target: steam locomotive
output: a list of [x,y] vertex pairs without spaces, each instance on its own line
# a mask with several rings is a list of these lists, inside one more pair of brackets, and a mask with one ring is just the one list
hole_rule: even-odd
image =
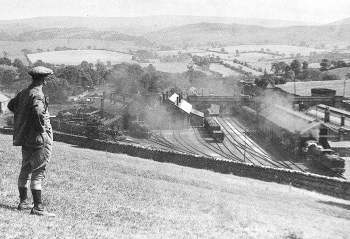
[[[321,129],[316,127],[317,132],[305,132],[299,131],[294,128],[292,129],[287,127],[287,124],[279,124],[277,117],[266,117],[266,115],[260,113],[248,106],[234,108],[237,115],[245,122],[251,125],[255,130],[254,132],[259,137],[264,139],[274,145],[278,145],[281,150],[286,153],[302,159],[310,163],[315,166],[340,174],[344,172],[345,160],[332,150],[328,148],[322,143],[316,139],[320,137],[319,133]],[[282,107],[277,107],[279,115],[288,114],[288,120],[291,122],[304,120],[308,126],[312,124],[303,116]],[[322,141],[328,141],[325,137]]]
[[313,165],[320,166],[326,169],[330,169],[334,172],[341,174],[344,173],[345,161],[336,153],[332,150],[323,148],[317,141],[313,140],[309,140],[304,143],[304,144],[302,148],[302,152],[304,153],[306,160],[310,161]]
[[225,136],[223,131],[222,131],[220,126],[214,118],[210,117],[206,117],[204,120],[204,127],[215,141],[218,142],[223,142]]

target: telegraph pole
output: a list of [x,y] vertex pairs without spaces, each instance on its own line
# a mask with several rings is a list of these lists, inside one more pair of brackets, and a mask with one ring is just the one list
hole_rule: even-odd
[[346,79],[349,79],[350,77],[350,73],[347,73],[344,78],[343,94],[343,97],[345,97],[345,93],[346,83]]
[[293,77],[294,85],[294,95],[296,95],[296,85],[295,76],[291,76]]

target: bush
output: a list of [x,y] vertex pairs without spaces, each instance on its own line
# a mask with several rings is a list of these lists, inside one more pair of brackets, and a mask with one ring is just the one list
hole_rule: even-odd
[[320,80],[323,81],[329,81],[336,80],[340,80],[340,77],[338,75],[329,73],[323,73],[322,75],[321,73]]

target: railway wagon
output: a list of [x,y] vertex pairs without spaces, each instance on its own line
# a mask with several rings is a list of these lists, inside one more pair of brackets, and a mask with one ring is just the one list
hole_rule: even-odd
[[251,124],[255,129],[256,135],[268,142],[279,147],[281,151],[290,155],[294,155],[295,158],[300,158],[315,165],[317,165],[337,173],[344,173],[345,162],[343,158],[342,158],[332,150],[323,147],[317,140],[320,136],[319,133],[322,128],[322,124],[318,122],[313,122],[303,115],[300,115],[282,107],[278,107],[272,111],[268,111],[264,113],[259,114],[253,109],[244,105],[237,113],[244,121]]
[[215,119],[210,117],[206,117],[204,123],[204,124],[207,129],[214,130],[219,130],[221,129],[220,126]]
[[215,141],[217,142],[221,142],[223,141],[225,136],[223,131],[222,131],[220,126],[215,119],[210,117],[206,117],[204,120],[204,127]]
[[216,142],[223,142],[225,134],[224,136],[224,134],[222,130],[218,130],[220,131],[214,131],[212,132],[212,136]]

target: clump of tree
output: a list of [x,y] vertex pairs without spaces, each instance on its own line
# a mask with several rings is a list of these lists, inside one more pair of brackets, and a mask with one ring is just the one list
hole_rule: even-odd
[[323,60],[322,58],[320,65],[320,69],[321,71],[325,71],[333,69],[346,67],[350,67],[350,63],[347,63],[343,60],[331,60],[324,58]]
[[289,64],[285,62],[281,61],[282,62],[276,62],[272,64],[271,70],[274,74],[275,77],[272,77],[275,84],[282,84],[289,81],[317,81],[336,80],[340,78],[337,75],[329,73],[322,73],[322,71],[329,70],[331,66],[335,64],[340,66],[346,64],[346,63],[342,61],[332,62],[326,59],[321,62],[321,70],[317,69],[309,68],[309,65],[307,61],[300,62],[297,58]]
[[15,82],[17,78],[18,74],[17,68],[9,65],[0,65],[0,81],[1,85],[7,88],[11,88],[11,87]]
[[53,77],[51,79],[47,81],[47,83],[44,87],[43,89],[46,95],[47,94],[49,96],[50,102],[51,103],[57,104],[64,103],[67,99],[69,92],[69,85],[67,81],[67,80],[61,78]]

